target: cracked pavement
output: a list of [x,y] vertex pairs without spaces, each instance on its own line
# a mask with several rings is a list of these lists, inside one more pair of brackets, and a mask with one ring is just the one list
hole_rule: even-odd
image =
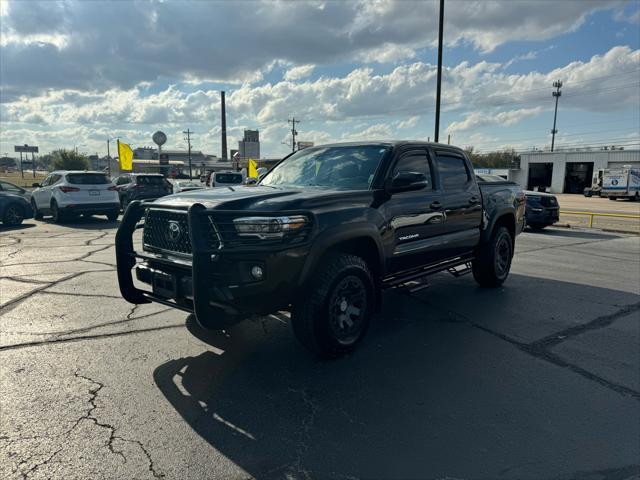
[[640,237],[557,228],[519,236],[512,277],[496,291],[477,288],[470,275],[457,279],[443,273],[433,277],[430,288],[412,295],[385,293],[383,307],[359,351],[343,359],[324,363],[309,356],[291,337],[287,312],[244,322],[226,332],[203,332],[187,314],[158,305],[130,305],[120,298],[115,275],[113,241],[117,224],[96,218],[65,225],[28,221],[29,226],[0,233],[0,479],[115,479],[379,478],[630,479],[640,476]]

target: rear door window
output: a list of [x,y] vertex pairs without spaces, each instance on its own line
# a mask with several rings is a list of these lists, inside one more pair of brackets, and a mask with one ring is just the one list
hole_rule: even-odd
[[83,185],[101,185],[108,184],[111,182],[105,174],[95,173],[78,173],[76,174],[69,174],[66,176],[67,180],[70,184]]
[[441,185],[444,190],[463,190],[471,179],[470,175],[467,168],[465,160],[461,157],[445,155],[438,155],[438,168],[440,177]]

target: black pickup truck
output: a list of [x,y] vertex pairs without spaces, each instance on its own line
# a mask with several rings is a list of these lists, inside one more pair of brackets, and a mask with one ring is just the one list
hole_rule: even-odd
[[201,327],[221,330],[247,317],[290,309],[293,332],[302,344],[320,356],[337,356],[353,350],[365,333],[373,313],[378,309],[383,288],[419,289],[425,287],[427,275],[446,270],[457,276],[471,271],[481,287],[501,286],[509,274],[516,236],[523,228],[525,196],[514,182],[479,182],[464,151],[447,145],[406,141],[344,143],[306,148],[283,159],[255,186],[208,189],[167,196],[152,202],[132,201],[127,209],[116,236],[117,267],[120,290],[126,300],[135,304],[157,302],[194,313]]

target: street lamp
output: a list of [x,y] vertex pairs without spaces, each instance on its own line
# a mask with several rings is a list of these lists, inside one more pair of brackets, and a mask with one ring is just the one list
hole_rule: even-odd
[[[111,166],[110,145],[110,141],[115,140],[119,140],[121,137],[118,136],[116,137],[107,138],[107,156],[108,172],[108,176],[111,177]],[[119,151],[118,154],[119,156]]]

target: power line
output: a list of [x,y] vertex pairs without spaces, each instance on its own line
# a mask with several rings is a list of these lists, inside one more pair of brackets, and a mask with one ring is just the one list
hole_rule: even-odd
[[191,147],[191,141],[190,137],[194,132],[190,131],[190,129],[188,129],[182,133],[186,135],[185,141],[186,139],[188,146],[188,153],[189,175],[189,179],[192,180],[192,168]]
[[293,119],[288,119],[288,123],[292,125],[291,129],[292,141],[292,152],[296,152],[296,137],[298,133],[296,129],[296,123],[300,123],[300,121],[295,119],[295,117],[291,118]]
[[552,92],[553,97],[555,97],[555,105],[554,114],[553,127],[551,131],[552,135],[551,150],[553,153],[555,140],[555,136],[558,131],[556,128],[557,113],[558,107],[558,101],[561,94],[562,81],[558,80],[552,84],[556,88],[556,92]]

